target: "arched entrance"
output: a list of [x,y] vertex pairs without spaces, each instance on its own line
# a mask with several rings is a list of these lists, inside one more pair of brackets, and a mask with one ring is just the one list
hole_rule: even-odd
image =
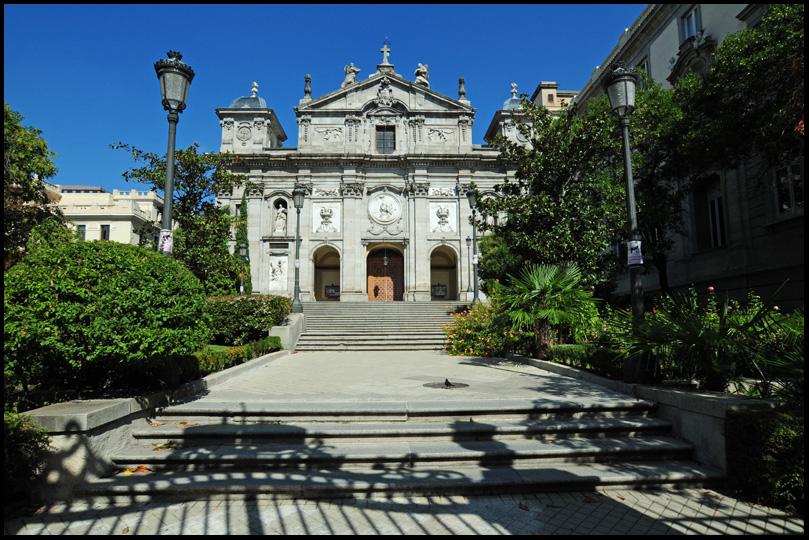
[[340,297],[340,256],[338,251],[334,247],[328,246],[323,246],[316,250],[313,257],[314,267],[314,295],[316,301],[339,301]]
[[431,300],[437,301],[448,300],[459,300],[458,291],[458,283],[457,260],[455,252],[447,246],[439,246],[431,253],[430,262],[431,290]]
[[404,258],[402,253],[396,248],[384,246],[373,248],[369,253],[367,259],[367,289],[369,301],[403,301],[404,287]]

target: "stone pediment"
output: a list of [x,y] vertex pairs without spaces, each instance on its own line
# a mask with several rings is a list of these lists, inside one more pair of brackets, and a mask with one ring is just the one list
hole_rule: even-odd
[[299,106],[296,111],[299,115],[308,114],[345,112],[366,113],[372,111],[380,113],[386,109],[397,114],[408,113],[463,114],[474,114],[474,109],[470,106],[443,95],[429,88],[404,79],[396,74],[377,73],[365,80],[360,81]]

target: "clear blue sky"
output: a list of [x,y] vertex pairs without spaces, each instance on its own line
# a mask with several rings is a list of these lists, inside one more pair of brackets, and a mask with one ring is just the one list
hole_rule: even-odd
[[380,48],[386,36],[392,45],[390,59],[399,73],[411,80],[418,62],[429,64],[432,89],[457,98],[458,77],[465,77],[468,97],[476,111],[473,140],[480,143],[493,114],[510,95],[510,82],[517,82],[520,91],[530,95],[541,80],[556,80],[564,90],[579,90],[616,44],[621,33],[638,17],[644,5],[563,5],[333,6],[183,5],[179,6],[61,5],[5,5],[4,10],[4,101],[24,116],[24,125],[38,127],[56,155],[57,183],[100,185],[108,189],[129,189],[121,174],[134,163],[125,151],[109,149],[111,143],[123,141],[146,150],[165,153],[167,126],[153,64],[170,49],[179,50],[196,74],[190,89],[188,106],[178,125],[178,148],[198,141],[203,151],[219,151],[220,128],[213,109],[228,106],[235,97],[249,95],[252,81],[260,82],[260,94],[275,111],[289,137],[285,146],[296,146],[297,132],[293,110],[302,96],[304,74],[310,73],[315,98],[338,88],[343,78],[343,66],[351,61],[363,70],[357,77],[364,80],[381,60]]

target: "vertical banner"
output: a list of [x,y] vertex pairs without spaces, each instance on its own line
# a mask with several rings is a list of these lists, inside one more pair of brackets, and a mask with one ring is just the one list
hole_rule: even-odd
[[643,266],[643,260],[641,248],[641,240],[631,240],[627,242],[628,249],[627,253],[628,255],[628,259],[627,263],[629,267]]
[[161,229],[160,234],[158,247],[158,251],[164,252],[168,254],[171,254],[173,250],[173,242],[172,231],[169,229]]

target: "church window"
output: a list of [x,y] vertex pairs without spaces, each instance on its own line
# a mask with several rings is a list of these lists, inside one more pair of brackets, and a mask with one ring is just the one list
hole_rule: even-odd
[[775,192],[778,218],[786,218],[795,215],[803,214],[804,206],[804,186],[803,169],[801,163],[797,163],[781,168],[775,170]]
[[109,240],[110,238],[110,225],[101,225],[101,240]]
[[699,251],[722,247],[726,244],[726,233],[724,213],[724,204],[718,175],[712,175],[702,187],[694,191],[694,203],[697,247]]
[[555,97],[553,93],[549,94],[548,93],[548,97],[547,101],[550,103],[554,102],[554,99]]
[[695,6],[685,14],[681,19],[681,30],[682,42],[697,34],[698,30],[698,24],[697,9]]
[[389,154],[395,152],[395,126],[378,126],[376,129],[376,145],[378,153]]
[[78,225],[77,228],[77,238],[82,241],[86,239],[86,225]]

